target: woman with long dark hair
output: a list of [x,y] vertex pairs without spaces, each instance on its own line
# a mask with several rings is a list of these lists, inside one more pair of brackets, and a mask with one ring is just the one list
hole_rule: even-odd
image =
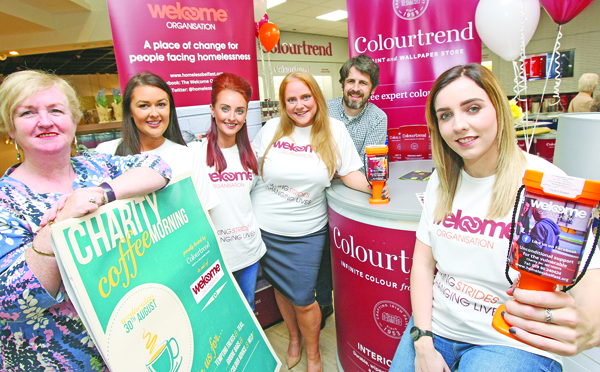
[[132,77],[126,85],[123,96],[123,113],[122,138],[102,143],[96,147],[96,152],[120,155],[128,155],[144,153],[158,155],[169,164],[173,172],[173,176],[177,176],[185,172],[193,171],[197,187],[204,207],[209,210],[216,206],[219,202],[217,195],[210,186],[203,163],[199,160],[198,155],[193,149],[187,147],[183,139],[176,114],[175,106],[171,90],[167,83],[158,75],[148,72],[143,72]]
[[246,121],[248,106],[252,93],[252,87],[246,79],[230,73],[224,73],[213,79],[211,98],[211,126],[206,139],[202,141],[200,157],[207,166],[208,175],[217,194],[222,202],[211,210],[211,217],[218,233],[223,254],[227,263],[250,306],[254,311],[254,297],[259,261],[266,251],[252,208],[250,193],[257,181],[258,165],[248,137]]

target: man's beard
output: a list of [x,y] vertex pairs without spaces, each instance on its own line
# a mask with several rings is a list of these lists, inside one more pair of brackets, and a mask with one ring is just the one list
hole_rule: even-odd
[[[368,101],[368,97],[364,97],[364,95],[362,92],[352,91],[348,91],[347,95],[344,95],[343,98],[344,101],[347,106],[352,109],[360,109],[364,107]],[[350,95],[354,94],[357,93],[361,95],[362,99],[363,100],[351,102]]]

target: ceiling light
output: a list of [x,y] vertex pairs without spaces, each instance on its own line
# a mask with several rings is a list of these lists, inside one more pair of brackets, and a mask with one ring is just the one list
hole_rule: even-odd
[[267,9],[274,7],[278,5],[286,2],[286,0],[267,0]]
[[347,11],[339,10],[335,10],[337,11],[332,12],[316,17],[317,19],[321,19],[325,20],[334,21],[342,20],[347,18]]
[[16,56],[20,54],[16,51],[9,51],[9,54],[13,56]]

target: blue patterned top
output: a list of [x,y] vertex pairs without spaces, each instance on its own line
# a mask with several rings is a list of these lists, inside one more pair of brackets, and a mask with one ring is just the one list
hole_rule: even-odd
[[[62,286],[56,298],[48,293],[28,267],[24,253],[31,245],[42,217],[62,194],[56,193],[38,194],[24,184],[10,176],[19,165],[9,168],[0,180],[0,371],[66,371],[108,371],[90,336],[85,329],[72,303],[67,297]],[[154,169],[167,178],[172,175],[168,165],[157,156],[149,155],[137,155],[122,157],[103,154],[91,154],[86,152],[70,160],[76,175],[73,185],[74,189],[97,186],[118,176],[131,168],[145,166]]]

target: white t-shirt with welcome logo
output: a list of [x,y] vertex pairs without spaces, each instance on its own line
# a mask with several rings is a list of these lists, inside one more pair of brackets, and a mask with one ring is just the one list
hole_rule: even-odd
[[[192,171],[201,202],[206,210],[212,210],[220,201],[217,195],[212,188],[206,174],[206,162],[202,163],[199,159],[198,153],[194,149],[172,142],[166,138],[164,143],[156,149],[142,152],[144,154],[153,154],[159,156],[171,167],[173,178],[186,172]],[[122,139],[116,139],[99,144],[94,151],[114,155]]]
[[[296,127],[291,137],[285,137],[276,142],[269,151],[264,163],[263,180],[259,175],[258,182],[251,195],[255,213],[260,228],[271,233],[286,236],[302,236],[318,231],[328,223],[327,206],[324,189],[331,185],[331,179],[326,166],[310,146],[310,133],[312,126],[303,128]],[[344,124],[336,119],[329,118],[332,135],[338,147],[340,156],[335,167],[339,175],[343,176],[362,167],[362,163]],[[256,136],[252,144],[260,165],[263,156],[279,124],[280,118],[275,118],[268,121]]]
[[[472,178],[463,169],[452,208],[452,214],[439,224],[434,223],[433,214],[437,199],[436,191],[439,184],[438,172],[434,172],[428,183],[425,198],[425,203],[416,237],[425,244],[431,247],[438,271],[434,279],[432,324],[433,332],[437,335],[454,340],[474,344],[511,346],[561,361],[560,357],[529,346],[501,334],[492,328],[492,318],[498,306],[505,303],[509,298],[505,291],[510,286],[505,276],[505,268],[509,244],[511,213],[501,220],[490,221],[485,218],[491,199],[495,176],[483,178]],[[528,168],[551,174],[565,175],[564,172],[552,164],[534,155],[526,154]],[[511,269],[511,278],[514,282],[517,272]]]
[[[251,172],[244,170],[240,161],[238,147],[236,145],[230,148],[221,149],[227,163],[227,169],[223,172],[217,173],[214,166],[210,167],[206,166],[208,176],[215,191],[221,200],[220,204],[211,210],[211,217],[218,234],[223,254],[231,271],[237,271],[247,267],[259,261],[266,251],[266,247],[262,240],[256,219],[254,215],[250,197],[250,193],[258,177]],[[200,159],[206,164],[208,141],[204,140],[200,148]]]

